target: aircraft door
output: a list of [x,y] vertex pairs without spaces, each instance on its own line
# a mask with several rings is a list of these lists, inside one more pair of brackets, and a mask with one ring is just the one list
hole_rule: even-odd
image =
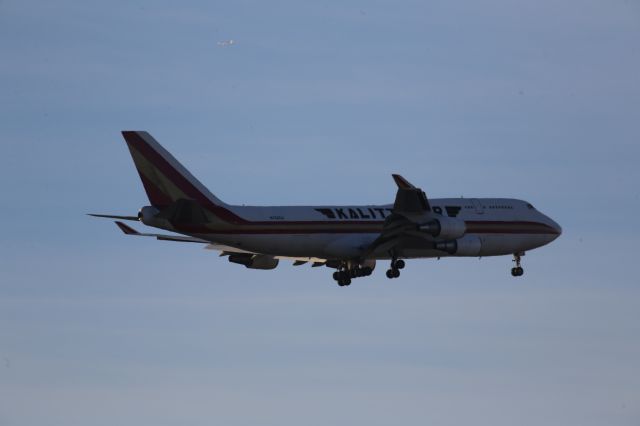
[[484,207],[480,201],[481,200],[475,199],[471,199],[472,203],[474,207],[476,215],[477,214],[484,214]]

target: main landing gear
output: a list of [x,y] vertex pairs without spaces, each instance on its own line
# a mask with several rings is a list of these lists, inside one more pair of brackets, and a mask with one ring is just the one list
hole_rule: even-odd
[[372,275],[373,269],[368,266],[362,267],[359,265],[349,268],[347,264],[343,264],[337,271],[333,273],[333,279],[341,286],[347,286],[351,284],[351,280],[357,278]]
[[511,275],[515,277],[518,277],[523,275],[524,274],[524,270],[521,266],[521,256],[525,255],[523,253],[514,253],[513,263],[514,262],[516,263],[516,267],[511,268]]
[[400,270],[404,268],[405,264],[404,260],[400,259],[392,259],[390,269],[386,271],[386,275],[388,279],[398,278],[400,275]]

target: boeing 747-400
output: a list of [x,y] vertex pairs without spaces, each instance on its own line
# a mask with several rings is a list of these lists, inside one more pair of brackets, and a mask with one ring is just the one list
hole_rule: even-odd
[[[549,244],[561,235],[561,227],[526,201],[507,198],[456,198],[428,199],[424,192],[399,175],[392,175],[397,187],[394,204],[347,206],[235,206],[226,204],[214,195],[148,133],[141,131],[123,131],[123,135],[151,205],[142,207],[136,216],[123,216],[96,214],[92,216],[116,219],[116,224],[127,235],[154,237],[159,240],[201,243],[227,257],[230,262],[254,269],[274,269],[282,259],[292,260],[297,265],[326,266],[335,269],[333,277],[340,286],[348,286],[354,278],[371,275],[378,260],[390,260],[390,267],[386,272],[387,278],[398,278],[407,258],[474,257],[512,255],[515,265],[510,271],[513,276],[522,276],[521,256],[527,251]],[[172,234],[140,233],[121,221],[139,221],[145,225],[176,233]]]

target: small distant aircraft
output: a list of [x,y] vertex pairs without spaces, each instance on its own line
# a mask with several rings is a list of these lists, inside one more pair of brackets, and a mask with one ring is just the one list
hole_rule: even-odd
[[218,46],[223,47],[227,47],[232,46],[237,43],[234,41],[236,40],[230,39],[228,40],[218,41],[217,44]]
[[[126,235],[154,237],[160,240],[207,244],[207,248],[220,251],[230,262],[254,269],[274,269],[282,258],[292,260],[296,266],[310,262],[312,266],[325,266],[335,269],[333,277],[340,286],[348,286],[354,278],[371,275],[378,260],[390,260],[390,267],[386,272],[387,278],[397,278],[405,265],[405,259],[513,255],[515,264],[511,271],[512,276],[522,276],[521,258],[525,252],[548,244],[561,235],[561,227],[526,201],[504,198],[460,198],[428,199],[423,191],[399,175],[392,175],[397,187],[394,204],[349,206],[233,206],[225,203],[215,196],[203,185],[148,133],[143,131],[122,131],[151,205],[142,207],[136,216],[89,214],[93,216],[115,219],[117,225]],[[140,233],[120,220],[139,221],[146,225],[180,234]]]

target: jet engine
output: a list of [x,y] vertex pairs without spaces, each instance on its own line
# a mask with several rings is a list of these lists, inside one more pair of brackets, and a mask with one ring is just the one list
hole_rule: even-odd
[[468,235],[458,239],[440,242],[435,243],[434,249],[443,251],[451,255],[464,256],[479,256],[483,245],[481,241],[477,236]]
[[279,260],[271,256],[258,254],[242,253],[238,253],[229,255],[228,260],[233,263],[244,265],[246,268],[253,269],[269,270],[277,267]]
[[426,232],[435,237],[447,240],[450,240],[458,238],[464,235],[466,231],[466,226],[464,221],[459,219],[444,217],[435,219],[419,226],[419,230]]

